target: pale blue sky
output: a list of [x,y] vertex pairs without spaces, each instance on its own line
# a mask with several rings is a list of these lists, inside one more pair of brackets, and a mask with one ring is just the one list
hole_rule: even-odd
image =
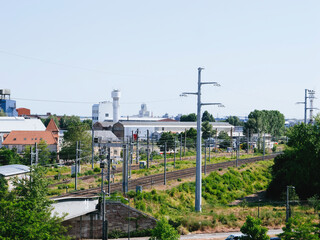
[[[115,88],[120,89],[122,93],[120,114],[125,115],[137,114],[141,103],[147,103],[148,109],[156,115],[186,113],[196,112],[196,97],[180,98],[179,94],[184,91],[196,91],[197,83],[197,67],[205,67],[202,81],[216,81],[222,84],[220,88],[208,86],[203,87],[203,100],[210,102],[222,102],[226,108],[209,107],[203,108],[216,116],[236,115],[245,116],[255,109],[279,110],[287,117],[303,118],[303,106],[294,103],[304,100],[304,88],[313,89],[320,95],[320,1],[284,0],[250,0],[166,1],[93,1],[58,1],[10,1],[0,0],[0,88],[11,88],[12,98],[59,100],[83,102],[97,102],[111,99],[111,91]],[[17,100],[17,107],[28,107],[34,113],[75,114],[85,116],[91,116],[91,104],[54,103]],[[320,107],[318,98],[314,105]]]

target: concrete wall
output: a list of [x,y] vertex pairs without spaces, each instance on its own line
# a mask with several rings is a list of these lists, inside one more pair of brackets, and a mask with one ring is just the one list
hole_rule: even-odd
[[[108,222],[108,231],[111,232],[117,230],[117,231],[128,232],[128,224],[129,226],[130,232],[138,230],[151,229],[155,227],[157,220],[137,210],[119,202],[112,202],[108,201],[106,204],[106,219]],[[101,217],[98,210],[97,211],[81,216],[64,221],[63,224],[65,226],[71,226],[67,234],[76,238],[77,239],[83,238],[96,239],[101,239],[102,235],[102,222]],[[129,223],[129,218],[130,220],[130,225]]]

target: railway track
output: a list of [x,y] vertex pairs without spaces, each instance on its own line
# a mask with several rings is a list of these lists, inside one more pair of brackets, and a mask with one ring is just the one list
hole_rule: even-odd
[[[143,189],[158,185],[164,185],[164,173],[160,173],[162,174],[157,174],[138,178],[129,180],[128,186],[128,190],[135,190],[136,186],[142,186]],[[191,168],[167,172],[166,175],[166,182],[179,179],[188,178],[196,175],[196,168],[195,168]],[[96,196],[101,193],[101,187],[96,187],[98,188],[93,188],[85,190],[81,190],[74,192],[64,194],[54,198],[69,197],[89,197]],[[207,174],[214,171],[218,170],[221,168],[233,167],[236,166],[236,160],[232,161],[225,162],[212,164],[207,164],[206,169]],[[242,159],[238,159],[238,166],[240,166],[247,163],[251,163],[259,161],[272,159],[280,153],[273,154],[263,157],[263,156],[251,158]],[[110,183],[110,193],[117,191],[122,191],[122,181],[117,183]],[[205,166],[202,166],[202,174],[205,170]],[[104,189],[107,193],[107,186],[104,186]]]

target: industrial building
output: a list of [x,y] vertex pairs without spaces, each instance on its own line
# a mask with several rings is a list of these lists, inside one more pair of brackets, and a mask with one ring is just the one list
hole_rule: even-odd
[[10,117],[14,117],[18,116],[18,113],[16,109],[16,102],[15,100],[11,100],[10,97],[11,93],[10,89],[0,89],[0,111],[2,110],[6,115]]

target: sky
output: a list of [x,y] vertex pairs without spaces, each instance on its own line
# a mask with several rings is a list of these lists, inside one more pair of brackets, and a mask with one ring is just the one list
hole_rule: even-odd
[[[204,67],[201,80],[218,82],[221,86],[217,87],[209,85],[202,85],[202,102],[224,103],[224,109],[213,106],[203,106],[202,111],[208,110],[215,117],[231,116],[247,116],[252,110],[278,110],[288,118],[303,118],[303,106],[295,103],[304,101],[304,89],[314,89],[318,98],[320,91],[320,1],[316,0],[223,0],[169,0],[156,1],[144,0],[131,1],[127,0],[119,1],[98,0],[12,1],[0,0],[0,88],[11,89],[11,98],[17,100],[17,107],[30,108],[33,114],[43,114],[47,113],[86,116],[91,116],[92,104],[107,100],[111,101],[111,91],[118,88],[121,92],[120,111],[121,116],[130,116],[138,113],[141,104],[145,103],[154,116],[196,113],[196,96],[180,97],[181,92],[197,92],[197,67]],[[319,99],[315,99],[314,106],[320,108]]]

